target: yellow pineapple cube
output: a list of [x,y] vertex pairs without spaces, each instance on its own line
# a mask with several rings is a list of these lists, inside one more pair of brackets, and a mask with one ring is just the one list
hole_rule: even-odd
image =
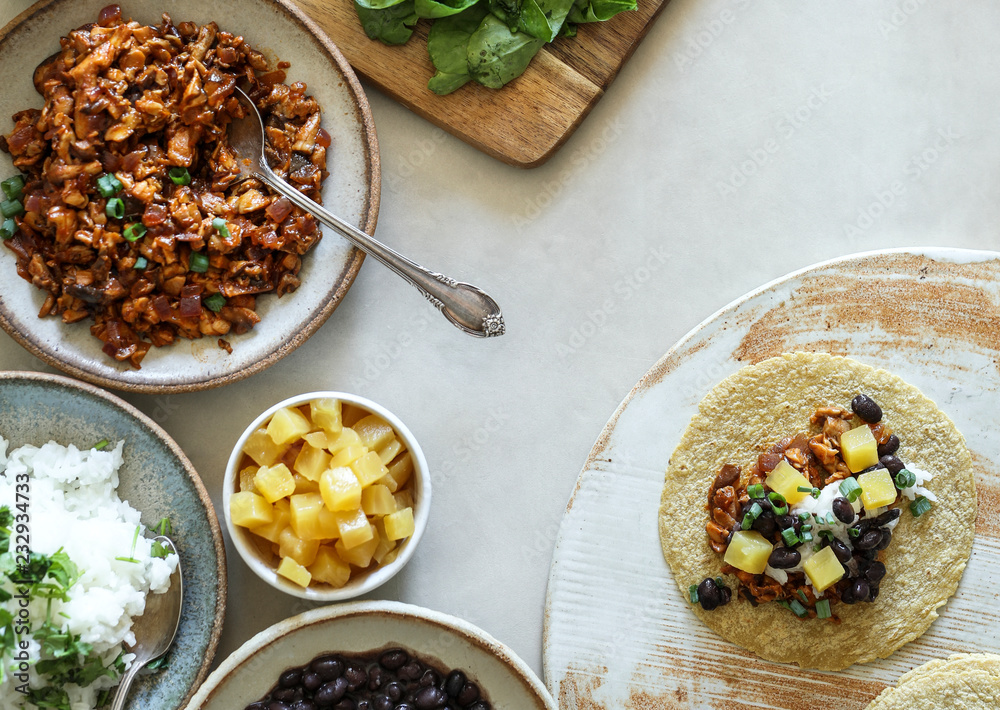
[[359,436],[354,430],[345,426],[337,436],[328,436],[328,444],[326,448],[331,454],[335,454],[341,450],[350,447],[363,447]]
[[878,463],[877,442],[871,430],[865,423],[842,434],[840,438],[841,453],[845,462],[852,473],[857,473]]
[[293,473],[293,478],[295,482],[295,487],[294,494],[311,493],[319,491],[319,485],[318,481],[313,481],[297,473]]
[[347,403],[342,403],[342,421],[344,427],[353,427],[356,422],[361,420],[370,413],[366,410],[355,405]]
[[391,540],[400,540],[408,537],[412,535],[415,529],[412,508],[405,508],[396,512],[387,515],[383,517],[383,523],[385,528],[386,536]]
[[[790,506],[803,500],[809,495],[813,487],[807,478],[790,464],[785,458],[768,474],[765,483],[771,490],[783,496]],[[798,490],[805,487],[806,491]]]
[[414,505],[414,500],[412,492],[408,489],[404,489],[394,494],[394,498],[397,510],[409,507],[412,508]]
[[284,407],[273,414],[267,426],[268,436],[278,445],[286,445],[298,439],[312,430],[312,424],[299,410],[293,407]]
[[313,423],[321,428],[330,435],[338,435],[342,429],[342,409],[340,400],[329,398],[324,398],[311,401],[309,405],[310,407],[310,413]]
[[376,485],[383,485],[392,493],[394,494],[400,489],[395,479],[388,473],[376,481]]
[[259,493],[270,503],[274,502],[293,493],[295,489],[295,482],[292,474],[285,464],[279,463],[273,466],[262,466],[255,475],[254,483]]
[[379,539],[378,534],[372,527],[372,538],[351,548],[347,548],[342,539],[336,541],[335,546],[336,553],[344,561],[359,568],[365,568],[371,563],[373,555],[379,544]]
[[256,488],[254,482],[254,478],[259,467],[253,466],[248,466],[240,470],[239,475],[239,490],[242,492],[256,492]]
[[280,459],[284,452],[286,447],[275,444],[264,428],[258,428],[248,438],[241,450],[260,466],[270,466]]
[[320,477],[320,491],[327,508],[332,511],[349,511],[357,509],[361,503],[362,488],[355,474],[349,467],[339,467],[326,470]]
[[362,492],[361,502],[361,506],[367,516],[384,515],[391,513],[396,512],[396,504],[391,491],[384,485],[376,484],[364,488]]
[[388,473],[395,481],[397,485],[397,489],[406,485],[414,470],[412,458],[410,452],[406,452],[388,464]]
[[332,439],[326,432],[321,430],[306,434],[301,438],[315,448],[320,449],[327,449]]
[[353,511],[345,511],[333,513],[336,517],[341,540],[345,549],[351,549],[370,540],[374,537],[374,530],[361,509],[360,508]]
[[349,581],[351,573],[349,564],[340,559],[333,547],[326,545],[321,545],[318,551],[316,559],[309,568],[313,580],[325,583],[336,588],[342,587]]
[[861,497],[861,502],[867,510],[871,510],[894,503],[897,493],[891,473],[886,469],[878,469],[858,476],[857,480],[862,490]]
[[809,558],[803,565],[803,570],[818,592],[822,592],[843,578],[846,572],[837,558],[833,548],[826,547]]
[[273,518],[271,522],[261,525],[252,527],[251,530],[254,534],[272,543],[278,543],[281,531],[290,526],[290,506],[287,498],[282,498],[274,503],[272,510],[273,514]]
[[388,538],[385,532],[384,523],[381,518],[376,518],[373,523],[378,539],[378,544],[372,555],[372,559],[378,564],[382,564],[388,554],[394,550],[396,546],[396,542]]
[[362,456],[351,462],[350,467],[363,487],[368,486],[388,474],[388,470],[374,451],[369,451]]
[[348,446],[338,450],[332,457],[329,464],[330,467],[337,467],[350,465],[353,462],[367,453],[367,449],[362,445]]
[[358,421],[352,427],[359,436],[363,444],[370,450],[377,450],[389,443],[395,436],[394,430],[386,421],[377,415],[369,414]]
[[312,578],[311,574],[307,568],[297,563],[291,558],[286,557],[282,559],[277,570],[277,574],[304,588],[308,587]]
[[287,527],[279,534],[279,557],[284,558],[291,558],[304,567],[311,565],[314,561],[320,544],[318,540],[304,540],[298,537],[291,527]]
[[321,447],[317,448],[306,442],[303,446],[295,460],[293,468],[297,472],[306,478],[312,481],[318,481],[321,473],[328,468],[332,456]]
[[773,547],[758,531],[751,531],[737,530],[734,534],[724,556],[724,561],[736,568],[751,574],[760,574],[764,572]]
[[252,527],[265,524],[272,521],[274,516],[272,506],[261,496],[252,492],[238,492],[232,494],[230,498],[230,514],[232,522],[236,525],[243,527]]
[[398,439],[394,438],[377,450],[380,459],[384,464],[388,465],[397,455],[403,451],[403,444]]
[[296,536],[303,540],[320,540],[323,536],[320,532],[319,516],[321,511],[326,510],[320,493],[305,493],[303,494],[296,494],[289,497],[290,509],[290,521],[291,527]]

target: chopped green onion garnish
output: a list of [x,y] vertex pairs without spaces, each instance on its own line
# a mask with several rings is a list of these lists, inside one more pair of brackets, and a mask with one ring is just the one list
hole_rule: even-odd
[[692,584],[689,588],[689,594],[691,603],[698,603],[699,599],[698,589],[698,585]]
[[108,200],[106,206],[106,215],[116,219],[120,219],[124,217],[125,211],[125,207],[124,202],[119,198],[115,197]]
[[789,603],[789,607],[796,616],[800,618],[804,618],[807,614],[806,608],[797,600],[793,600]]
[[833,531],[829,530],[822,530],[818,532],[819,538],[825,538],[832,541],[834,537]]
[[143,270],[148,266],[148,262],[146,258],[141,256],[136,259],[134,269],[139,270]]
[[812,487],[798,486],[797,489],[798,492],[812,493],[813,489]]
[[912,487],[916,484],[916,476],[910,471],[904,468],[896,476],[896,484],[901,489]]
[[817,618],[822,619],[826,619],[831,617],[830,601],[826,599],[818,601],[815,606],[817,614]]
[[96,443],[92,448],[99,451],[107,447],[109,443],[110,443],[108,439],[103,439]]
[[14,199],[10,199],[0,203],[0,213],[5,218],[9,218],[24,213],[24,208],[20,201]]
[[798,589],[797,592],[798,596],[801,598],[804,603],[808,603],[808,599],[802,589]]
[[124,238],[130,242],[134,242],[140,239],[146,234],[146,227],[140,223],[134,223],[127,226],[123,232]]
[[204,273],[207,271],[209,264],[209,258],[204,254],[196,252],[191,252],[189,260],[189,270],[198,273]]
[[850,476],[842,481],[839,486],[840,493],[850,502],[855,502],[861,494],[862,490],[856,479]]
[[822,544],[818,543],[813,545],[813,551],[815,552],[819,552],[822,548]]
[[826,525],[832,525],[836,524],[837,519],[832,511],[831,511],[826,514],[825,521]]
[[910,509],[913,516],[918,517],[931,510],[932,506],[931,502],[925,496],[918,496],[910,505]]
[[231,235],[229,231],[225,220],[221,218],[217,217],[213,219],[212,224],[213,228],[217,230],[221,236],[225,239],[231,238]]
[[117,178],[114,174],[108,173],[98,178],[96,182],[97,188],[100,194],[106,198],[114,196],[122,190],[124,186]]
[[215,293],[202,300],[203,305],[212,311],[217,313],[220,312],[226,301],[225,297],[220,293]]
[[861,533],[860,529],[854,527],[850,527],[852,528],[848,528],[848,533],[849,537],[854,538],[859,537]]
[[805,524],[801,526],[801,531],[806,532],[811,531],[812,529],[812,525],[810,524]]
[[752,527],[754,520],[748,512],[744,517],[739,527],[743,530],[748,530]]
[[818,488],[814,487],[811,492],[810,494],[814,499],[818,499],[819,498],[821,494],[821,490]]
[[812,542],[813,538],[812,532],[808,531],[802,531],[800,538],[803,544],[804,543]]
[[790,609],[790,606],[788,602],[784,600],[778,600],[778,604],[782,606],[787,609]]
[[809,519],[810,515],[811,514],[803,512],[798,514],[799,520],[803,522],[807,521]]
[[724,581],[721,576],[715,578],[716,585],[721,589],[724,585]]
[[0,239],[5,240],[9,239],[14,236],[18,229],[17,225],[14,219],[8,217],[0,226]]
[[788,507],[785,498],[780,493],[772,492],[767,495],[772,505],[773,512],[777,515],[785,515],[788,511]]
[[790,548],[801,542],[793,528],[787,528],[781,532],[781,536],[786,546]]
[[763,512],[763,510],[759,503],[754,502],[749,509],[749,513],[755,521]]
[[0,182],[0,187],[8,199],[14,200],[18,200],[22,197],[25,181],[22,175],[16,175]]
[[191,181],[191,177],[186,167],[172,167],[168,173],[172,182],[177,185],[188,185]]
[[155,531],[159,534],[157,535],[168,536],[172,534],[172,525],[170,521],[169,517],[163,517],[158,523],[155,529]]
[[762,484],[753,484],[747,487],[747,492],[750,498],[764,498],[764,489]]

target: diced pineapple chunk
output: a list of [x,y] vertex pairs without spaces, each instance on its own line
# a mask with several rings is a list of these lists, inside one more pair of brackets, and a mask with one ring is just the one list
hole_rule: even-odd
[[351,445],[338,450],[332,457],[329,464],[330,467],[337,467],[350,465],[354,461],[366,454],[367,450],[363,445]]
[[280,459],[286,447],[275,444],[268,434],[266,428],[258,428],[248,438],[241,450],[260,466],[270,466]]
[[312,446],[319,449],[327,449],[332,439],[325,431],[316,431],[304,435],[302,439]]
[[354,430],[348,427],[344,427],[338,435],[328,437],[328,444],[327,449],[331,454],[335,454],[342,449],[349,447],[363,447],[360,438]]
[[[783,496],[789,505],[794,505],[807,497],[812,489],[812,485],[806,477],[789,463],[786,459],[782,459],[780,463],[768,474],[765,483],[771,490]],[[800,491],[799,488],[806,488],[808,491]]]
[[311,400],[310,405],[311,418],[314,424],[320,427],[329,434],[334,435],[339,434],[342,428],[342,409],[340,400],[330,398]]
[[375,532],[360,508],[353,511],[346,511],[334,513],[336,517],[341,539],[346,549],[351,549],[372,539]]
[[844,577],[845,570],[837,558],[832,547],[827,547],[812,556],[803,564],[803,569],[818,592],[822,592]]
[[409,507],[412,508],[414,505],[414,500],[412,492],[408,489],[404,489],[394,494],[394,498],[397,510]]
[[857,473],[878,463],[877,442],[871,430],[866,424],[862,425],[843,433],[840,438],[841,453],[846,464],[852,473]]
[[291,558],[304,567],[311,565],[315,559],[320,543],[316,540],[304,540],[298,537],[291,527],[287,527],[279,534],[279,556],[283,558]]
[[412,508],[405,508],[396,512],[387,515],[383,517],[383,522],[387,537],[391,540],[400,540],[408,537],[412,535],[415,529]]
[[385,486],[380,484],[376,484],[364,488],[362,492],[361,502],[361,506],[367,516],[384,515],[396,512],[396,504],[392,492]]
[[394,494],[400,489],[395,479],[388,473],[376,481],[376,485],[383,485],[392,493]]
[[326,583],[335,588],[343,587],[349,580],[351,573],[349,564],[340,559],[333,547],[326,545],[321,545],[318,551],[316,559],[309,568],[313,580]]
[[773,547],[758,531],[751,531],[737,530],[734,534],[725,554],[724,561],[736,568],[751,574],[760,574],[764,572]]
[[380,448],[379,448],[377,452],[381,461],[387,465],[400,453],[403,451],[403,445],[398,439],[393,438],[386,444]]
[[339,557],[344,561],[359,568],[366,568],[371,562],[373,555],[379,544],[379,537],[377,531],[372,527],[372,538],[351,548],[347,548],[342,539],[336,541],[335,545],[335,549]]
[[328,468],[332,457],[322,448],[317,448],[306,442],[303,446],[295,460],[294,465],[294,470],[311,481],[318,481],[321,473]]
[[320,517],[325,511],[336,526],[331,514],[326,509],[320,493],[293,494],[289,499],[290,507],[290,525],[296,536],[303,540],[316,540],[329,538],[324,532]]
[[297,473],[294,473],[293,477],[295,484],[294,494],[311,493],[319,491],[319,485],[318,481],[312,481]]
[[239,475],[239,490],[242,492],[256,492],[256,488],[254,482],[254,478],[259,467],[253,466],[249,466],[240,470]]
[[262,466],[258,471],[254,479],[254,483],[259,493],[270,503],[274,502],[293,493],[295,489],[295,483],[293,475],[282,462],[273,466]]
[[293,407],[284,407],[273,414],[267,426],[268,435],[276,445],[284,445],[300,438],[311,430],[312,426],[308,419],[297,409]]
[[278,543],[281,531],[290,526],[290,508],[288,499],[284,498],[277,501],[273,506],[273,520],[263,525],[252,527],[251,530],[254,534],[272,543]]
[[410,478],[413,472],[413,463],[411,453],[405,452],[390,463],[387,468],[390,476],[394,479],[397,485],[397,489],[406,485]]
[[287,557],[282,559],[277,570],[277,574],[304,588],[308,587],[312,579],[312,575],[306,567],[295,562],[292,558]]
[[861,497],[861,502],[868,511],[893,503],[898,495],[890,472],[886,469],[878,469],[858,476],[857,480],[862,490]]
[[378,539],[378,544],[373,553],[372,558],[377,564],[382,564],[388,554],[396,548],[396,542],[388,538],[385,532],[384,523],[382,518],[375,518],[373,523]]
[[268,523],[272,521],[274,516],[272,506],[261,496],[252,492],[238,492],[232,494],[230,498],[230,514],[232,522],[236,525],[243,527],[251,527]]
[[355,460],[350,464],[351,470],[353,470],[362,486],[366,487],[388,474],[388,470],[374,451],[370,451]]
[[358,434],[363,444],[370,450],[377,450],[391,441],[394,437],[394,431],[391,426],[383,419],[377,415],[373,414],[369,414],[358,421],[352,427]]
[[368,411],[355,405],[347,403],[342,403],[342,421],[344,427],[353,427],[355,423],[369,414]]
[[350,468],[343,467],[329,469],[322,474],[320,480],[320,491],[327,508],[332,511],[349,511],[357,509],[361,502],[362,488],[355,474]]

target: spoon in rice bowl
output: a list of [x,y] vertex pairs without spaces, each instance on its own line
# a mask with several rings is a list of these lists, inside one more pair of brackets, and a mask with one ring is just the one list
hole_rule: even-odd
[[[179,558],[177,566],[171,576],[169,588],[164,593],[147,595],[145,609],[142,615],[134,622],[133,629],[135,643],[128,651],[136,655],[130,667],[123,676],[117,689],[111,706],[112,710],[123,710],[132,682],[139,671],[151,662],[165,655],[173,643],[180,621],[183,594],[183,580]],[[172,541],[167,536],[157,536],[154,540],[158,542],[171,553],[178,554]]]

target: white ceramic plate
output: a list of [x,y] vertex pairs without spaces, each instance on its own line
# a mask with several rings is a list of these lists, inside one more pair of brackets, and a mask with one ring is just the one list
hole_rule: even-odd
[[[921,249],[860,254],[807,268],[771,283],[727,306],[688,334],[644,376],[613,415],[588,458],[561,525],[547,591],[543,657],[546,681],[562,710],[639,710],[677,708],[833,708],[859,710],[904,672],[927,661],[961,651],[1000,651],[1000,606],[996,604],[995,571],[1000,563],[1000,440],[996,435],[996,395],[1000,386],[1000,254],[949,249]],[[745,365],[796,349],[848,356],[893,371],[934,399],[964,433],[976,464],[980,506],[972,555],[958,591],[926,633],[884,660],[831,674],[770,663],[719,638],[695,617],[664,562],[657,529],[659,501],[667,462],[703,396],[718,382]]]
[[524,662],[500,642],[465,621],[423,608],[395,602],[356,602],[312,610],[278,623],[251,638],[216,669],[197,692],[186,710],[241,710],[248,704],[263,697],[276,683],[280,673],[287,668],[304,665],[319,655],[330,652],[362,652],[400,645],[421,655],[435,658],[447,667],[462,669],[483,688],[494,710],[557,710],[552,698]]
[[[262,322],[247,334],[228,338],[234,348],[231,355],[218,347],[215,337],[190,341],[180,338],[170,347],[151,348],[138,371],[101,353],[102,342],[89,333],[89,320],[68,326],[55,317],[38,319],[44,293],[16,275],[14,253],[2,247],[0,253],[0,325],[25,348],[48,363],[76,377],[102,386],[137,392],[171,392],[204,389],[241,379],[269,366],[304,342],[330,315],[347,292],[363,260],[363,254],[328,229],[323,239],[303,260],[300,289],[279,299],[271,293],[257,301]],[[201,24],[214,20],[220,28],[241,35],[274,63],[279,59],[291,63],[287,81],[304,81],[323,109],[322,124],[334,140],[327,154],[330,174],[323,187],[324,206],[369,233],[374,230],[378,211],[380,176],[374,126],[363,90],[345,59],[320,30],[287,0],[244,0],[238,4],[224,0],[164,0],[160,2],[121,2],[123,16],[157,25],[163,12],[169,13],[175,23],[187,20]],[[110,0],[42,0],[0,30],[0,76],[5,77],[0,99],[0,133],[10,132],[14,112],[43,104],[32,83],[33,67],[59,49],[59,38],[72,29],[92,21]],[[9,155],[0,151],[0,178],[15,174]]]

